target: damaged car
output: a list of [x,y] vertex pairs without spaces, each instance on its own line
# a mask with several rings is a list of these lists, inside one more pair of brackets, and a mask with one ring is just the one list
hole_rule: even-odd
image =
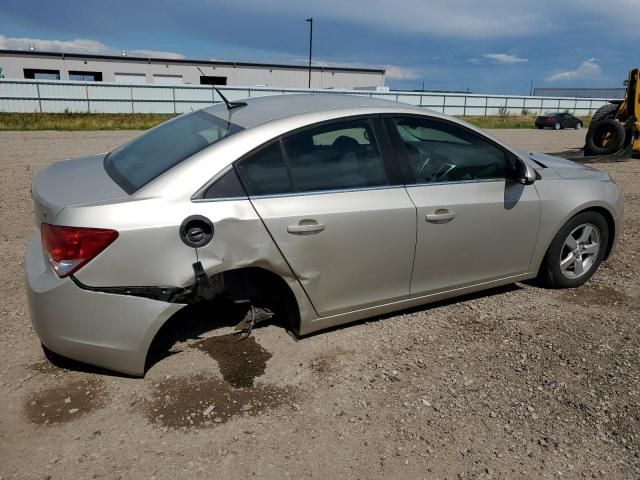
[[321,329],[535,277],[550,287],[572,288],[584,284],[613,250],[620,231],[622,211],[620,190],[606,173],[559,158],[516,150],[465,122],[422,108],[360,96],[319,94],[262,97],[234,103],[225,102],[177,117],[148,131],[108,153],[55,163],[33,179],[32,192],[37,228],[26,253],[25,266],[31,319],[43,346],[59,355],[127,374],[144,375],[148,349],[163,325],[186,305],[215,306],[214,300],[222,297],[248,305],[248,330],[261,318],[277,315],[295,335],[303,336]]

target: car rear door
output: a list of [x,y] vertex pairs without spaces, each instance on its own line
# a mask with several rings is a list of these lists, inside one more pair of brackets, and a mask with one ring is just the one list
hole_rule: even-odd
[[411,289],[412,296],[483,283],[527,272],[536,243],[540,217],[540,204],[538,195],[533,185],[526,186],[508,179],[509,168],[504,150],[489,140],[454,123],[422,116],[386,118],[385,122],[396,148],[407,183],[407,190],[417,209],[417,242]]
[[389,143],[379,118],[356,117],[319,124],[295,132],[265,146],[237,163],[236,168],[255,208],[278,247],[301,283],[318,314],[325,316],[408,297],[415,246],[416,223],[415,208],[404,187]]

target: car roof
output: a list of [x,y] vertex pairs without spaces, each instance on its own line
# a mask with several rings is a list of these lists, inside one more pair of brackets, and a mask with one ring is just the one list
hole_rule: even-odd
[[[248,105],[228,110],[222,102],[202,109],[206,112],[245,128],[253,127],[271,121],[309,113],[342,108],[352,108],[363,107],[398,108],[399,104],[395,102],[362,95],[342,94],[302,94],[274,95],[261,97],[242,99]],[[402,104],[402,108],[412,108],[407,104]]]

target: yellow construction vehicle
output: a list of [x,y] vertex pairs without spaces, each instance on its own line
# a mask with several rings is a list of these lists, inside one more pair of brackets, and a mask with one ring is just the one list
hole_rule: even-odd
[[586,136],[584,150],[585,161],[623,161],[629,159],[634,152],[640,155],[640,122],[637,117],[640,113],[640,91],[639,68],[630,70],[628,80],[624,82],[626,86],[625,99],[617,101],[613,101],[597,110],[593,116]]

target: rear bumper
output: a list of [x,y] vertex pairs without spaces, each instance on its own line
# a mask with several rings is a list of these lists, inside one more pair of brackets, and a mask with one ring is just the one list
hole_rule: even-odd
[[148,348],[156,333],[168,318],[184,306],[143,298],[86,291],[75,285],[71,279],[57,277],[43,255],[38,231],[28,246],[25,261],[26,285],[32,322],[41,342],[50,350],[65,357],[131,375],[143,375]]

